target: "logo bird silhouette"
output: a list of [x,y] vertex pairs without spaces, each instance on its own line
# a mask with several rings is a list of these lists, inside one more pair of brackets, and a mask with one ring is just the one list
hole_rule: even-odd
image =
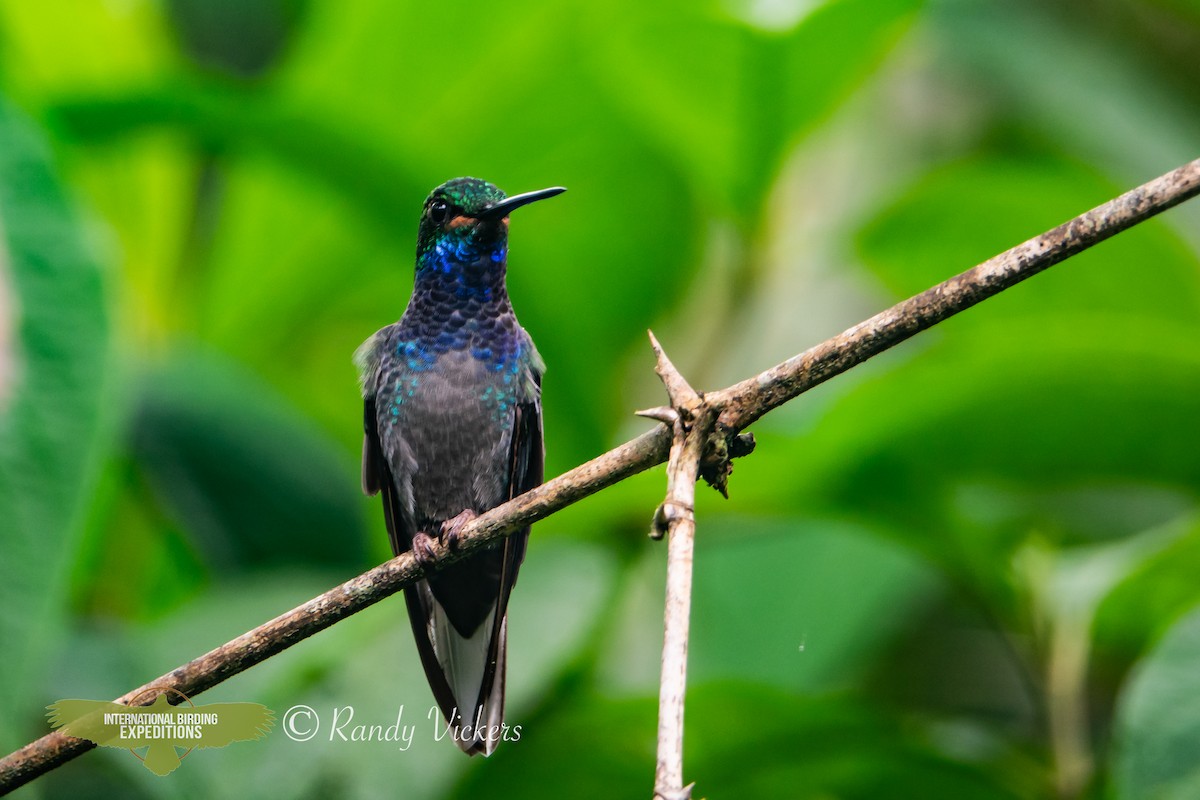
[[256,740],[265,736],[274,723],[275,713],[263,705],[252,703],[221,703],[182,708],[172,707],[164,694],[160,694],[150,706],[133,707],[113,702],[72,699],[63,700],[48,706],[51,726],[70,736],[90,741],[99,746],[130,749],[149,748],[142,760],[145,767],[161,777],[180,767],[181,757],[175,748],[220,748],[236,741]]

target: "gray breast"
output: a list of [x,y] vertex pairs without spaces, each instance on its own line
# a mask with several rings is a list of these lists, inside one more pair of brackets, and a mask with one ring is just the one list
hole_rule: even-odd
[[432,524],[451,518],[466,509],[484,511],[507,499],[511,428],[499,413],[495,398],[507,393],[504,374],[465,351],[451,351],[440,355],[431,367],[417,371],[400,364],[385,373],[378,412],[384,448],[405,501],[410,500],[416,530],[427,530]]

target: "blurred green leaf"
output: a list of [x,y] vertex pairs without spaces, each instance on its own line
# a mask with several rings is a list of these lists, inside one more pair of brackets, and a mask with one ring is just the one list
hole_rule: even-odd
[[76,91],[137,82],[176,63],[175,49],[167,38],[161,35],[165,29],[159,3],[132,3],[116,8],[104,3],[80,3],[75,0],[47,0],[35,3],[6,0],[0,4],[0,31],[4,33],[0,57],[5,85],[17,100],[28,102],[39,108],[47,96],[68,87]]
[[702,195],[722,214],[737,218],[748,231],[756,224],[769,187],[795,139],[827,115],[876,64],[920,4],[919,0],[845,0],[817,4],[791,31],[763,31],[733,18],[712,3],[588,4],[590,27],[609,33],[587,52],[593,56],[596,79],[630,115],[635,124],[702,186]]
[[1063,545],[1129,535],[1170,520],[1186,509],[1200,484],[1200,473],[1190,438],[1181,436],[1200,412],[1200,360],[1185,344],[1191,332],[1166,323],[1136,326],[1111,316],[1064,317],[1036,328],[983,333],[986,327],[969,323],[957,341],[943,342],[881,375],[847,388],[831,407],[811,411],[815,430],[786,443],[761,437],[759,451],[741,465],[734,481],[739,501],[780,512],[813,511],[875,520],[977,592],[1015,613],[1014,582],[1007,566],[1015,550],[1033,534]]
[[238,76],[255,77],[270,68],[285,49],[307,6],[306,0],[167,0],[168,16],[185,50],[202,65]]
[[51,125],[67,138],[92,145],[108,144],[164,128],[218,152],[261,152],[316,180],[353,203],[364,219],[390,229],[408,191],[415,194],[421,190],[409,177],[410,165],[401,153],[383,151],[372,142],[312,114],[288,97],[196,78],[177,77],[149,85],[136,85],[102,93],[59,95],[46,111]]
[[[897,722],[870,708],[843,699],[808,699],[745,683],[727,682],[689,690],[688,731],[685,740],[685,781],[696,781],[698,794],[713,797],[752,797],[827,798],[1010,798],[1019,796],[981,768],[951,762],[906,734]],[[560,797],[566,786],[577,799],[636,796],[652,789],[655,735],[655,702],[650,698],[623,701],[594,696],[523,730],[520,743],[497,752],[485,767],[472,771],[455,789],[451,797],[504,796],[531,798]]]
[[86,618],[138,620],[158,619],[190,601],[211,576],[204,554],[181,527],[172,523],[142,476],[133,457],[127,451],[106,464],[71,575],[72,602],[78,614]]
[[82,239],[77,221],[52,172],[43,142],[28,122],[0,98],[0,500],[4,556],[0,561],[0,638],[6,650],[0,666],[0,747],[14,745],[30,708],[33,685],[58,641],[65,596],[65,576],[77,543],[81,506],[87,500],[101,455],[110,441],[112,416],[103,410],[112,405],[114,380],[108,344],[109,326],[102,273]]
[[[847,390],[821,429],[844,432],[836,442],[819,434],[804,444],[821,496],[838,495],[840,505],[908,519],[914,529],[935,532],[913,540],[997,588],[1006,581],[993,570],[1033,530],[1067,542],[1126,535],[1166,522],[1188,505],[1158,483],[1188,493],[1200,484],[1194,460],[1175,432],[1187,427],[1200,375],[1191,342],[1200,319],[1200,275],[1195,256],[1164,226],[1151,223],[1109,241],[939,327],[931,335],[936,338],[890,376]],[[983,157],[946,166],[925,176],[866,227],[858,241],[867,263],[897,297],[912,294],[1055,225],[1115,194],[1112,186],[1072,161],[1025,152],[1014,158]],[[849,468],[835,467],[822,463],[822,451]],[[1066,485],[1054,482],[1062,475],[1072,476]],[[895,364],[904,351],[882,361]]]
[[[1194,77],[1185,74],[1197,61],[1189,56],[1198,29],[1178,19],[1154,19],[1147,14],[1143,0],[1124,0],[1080,17],[1078,7],[1069,2],[1032,2],[999,4],[982,0],[956,0],[931,4],[928,20],[948,64],[980,92],[994,118],[1006,126],[1017,127],[1037,141],[1052,140],[1065,152],[1096,165],[1126,184],[1143,181],[1195,157],[1200,120],[1195,113]],[[1181,66],[1172,66],[1166,53],[1180,47]],[[981,86],[970,79],[981,74],[988,76]]]
[[[865,262],[897,298],[914,294],[1051,228],[1117,195],[1120,189],[1080,164],[1052,156],[1028,154],[1021,157],[984,156],[942,167],[921,178],[868,225],[859,240]],[[1200,324],[1200,271],[1195,254],[1161,222],[1150,222],[1105,242],[1036,277],[1035,283],[1010,290],[953,322],[960,337],[963,327],[1001,321],[1030,324],[1029,315],[1040,314],[1055,317],[1076,310],[1093,313],[1109,311],[1178,321],[1194,327]]]
[[1200,789],[1200,769],[1195,755],[1200,747],[1200,672],[1195,668],[1200,659],[1200,612],[1193,612],[1173,626],[1156,648],[1140,664],[1120,698],[1113,741],[1114,757],[1113,783],[1115,797],[1143,800],[1162,800],[1192,798]]
[[178,526],[189,533],[214,568],[223,573],[242,567],[287,563],[360,569],[367,564],[365,528],[357,483],[358,466],[250,374],[218,360],[179,353],[161,369],[147,373],[133,425],[133,450],[147,482]]
[[696,629],[689,647],[689,679],[696,683],[733,678],[762,681],[798,690],[816,691],[850,685],[884,644],[905,626],[938,582],[928,567],[894,544],[849,528],[759,518],[719,516],[703,521],[703,539],[698,545],[692,619]]
[[1097,612],[1094,629],[1097,646],[1109,651],[1109,655],[1129,657],[1140,654],[1185,612],[1200,602],[1200,583],[1195,579],[1200,572],[1200,527],[1194,519],[1186,517],[1167,531],[1173,538],[1168,545],[1141,564],[1105,597]]
[[[1177,435],[1195,415],[1200,379],[1200,359],[1186,344],[1191,331],[1165,323],[1141,327],[1117,316],[1066,315],[1033,328],[1010,327],[986,332],[973,325],[959,337],[927,348],[905,362],[854,386],[828,408],[818,409],[813,432],[794,440],[792,447],[763,448],[739,468],[759,474],[773,472],[803,493],[775,495],[788,507],[822,497],[845,508],[901,510],[902,498],[920,505],[915,515],[924,519],[938,506],[955,500],[949,489],[983,480],[998,481],[998,487],[1052,488],[1057,475],[1074,475],[1068,487],[1099,481],[1160,482],[1186,488],[1200,486],[1200,472],[1188,440]],[[1178,511],[1180,505],[1167,493],[1130,520],[1162,521],[1155,507]],[[803,451],[803,470],[787,472],[782,465]],[[752,501],[760,500],[760,485],[751,478],[744,489]],[[762,485],[764,502],[778,484]]]

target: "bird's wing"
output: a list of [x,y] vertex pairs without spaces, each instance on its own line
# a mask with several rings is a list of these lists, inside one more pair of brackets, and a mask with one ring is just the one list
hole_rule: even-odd
[[378,331],[365,341],[354,353],[354,362],[358,369],[364,404],[364,439],[362,461],[362,486],[365,494],[372,496],[380,491],[382,474],[386,467],[379,440],[375,401],[381,365],[380,348],[386,340],[390,326]]
[[[359,369],[364,401],[364,438],[362,472],[363,491],[370,496],[381,492],[386,527],[393,553],[399,554],[411,549],[411,542],[415,532],[411,515],[404,512],[396,482],[386,456],[380,434],[376,398],[383,365],[382,350],[389,338],[391,325],[377,332],[356,351],[354,360]],[[429,622],[433,614],[434,599],[425,581],[405,589],[404,595],[422,666],[439,707],[448,713],[458,705],[432,645]]]
[[216,748],[223,747],[233,742],[255,740],[264,737],[274,725],[276,715],[268,707],[256,703],[238,702],[234,703],[208,704],[198,707],[195,711],[203,713],[216,713],[218,721],[216,727],[204,725],[202,738],[194,746],[201,748]]
[[[544,478],[544,444],[541,401],[541,381],[545,366],[527,334],[526,341],[532,356],[525,399],[515,405],[513,431],[509,462],[508,500],[513,498],[541,484]],[[506,680],[506,616],[507,604],[525,555],[530,529],[526,526],[505,538],[500,587],[494,614],[487,666],[481,686],[490,689],[488,698],[480,697],[480,703],[488,712],[483,721],[494,726],[502,723]],[[496,745],[494,739],[476,745],[489,755]]]
[[103,714],[108,713],[130,713],[130,707],[108,701],[100,701],[73,699],[67,699],[55,703],[47,707],[49,711],[47,716],[52,727],[58,729],[64,734],[89,741],[102,746],[129,747],[130,745],[118,740],[119,729],[111,725],[104,725]]
[[[515,405],[512,443],[509,464],[509,483],[508,500],[516,497],[540,485],[544,479],[544,445],[541,398],[541,385],[544,366],[531,341],[526,337],[532,352],[531,365],[528,372],[528,383],[525,399]],[[511,535],[506,541],[506,552],[504,578],[502,585],[500,610],[502,614],[516,576],[516,572],[523,560],[528,536],[528,527]]]

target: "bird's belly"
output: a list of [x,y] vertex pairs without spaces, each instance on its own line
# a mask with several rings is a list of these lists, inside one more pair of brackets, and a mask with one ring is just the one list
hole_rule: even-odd
[[393,423],[407,444],[411,457],[411,482],[415,522],[421,530],[427,523],[443,521],[469,509],[480,513],[508,499],[508,473],[512,427],[498,410],[495,396],[505,388],[502,377],[482,363],[465,356],[456,359],[449,355],[440,359],[435,370],[401,376],[394,404]]

